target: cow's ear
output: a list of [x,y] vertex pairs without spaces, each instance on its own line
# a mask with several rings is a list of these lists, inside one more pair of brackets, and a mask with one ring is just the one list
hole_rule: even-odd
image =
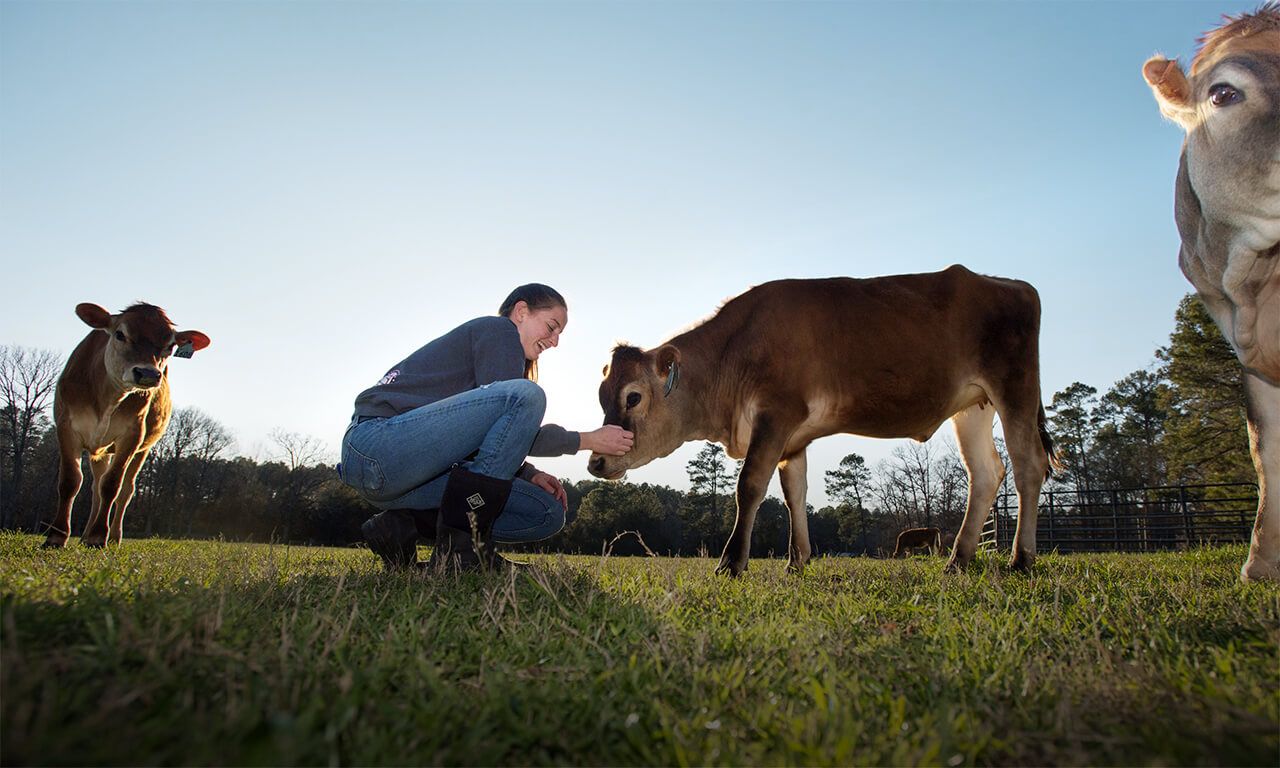
[[669,396],[679,383],[680,369],[680,350],[673,345],[667,344],[656,350],[655,361],[657,372],[665,377],[664,396]]
[[1194,127],[1196,112],[1190,84],[1177,60],[1170,60],[1158,56],[1150,59],[1143,65],[1143,77],[1151,88],[1162,113],[1188,131]]
[[84,322],[91,327],[104,330],[108,328],[110,324],[111,314],[108,310],[94,303],[79,303],[75,309],[76,315]]
[[186,330],[175,333],[175,342],[180,346],[190,344],[193,351],[199,351],[209,346],[211,342],[208,336],[197,330]]

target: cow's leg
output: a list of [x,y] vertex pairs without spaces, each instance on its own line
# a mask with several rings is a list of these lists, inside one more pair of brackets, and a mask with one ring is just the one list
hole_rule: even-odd
[[762,413],[756,418],[744,463],[738,479],[736,494],[737,512],[734,527],[715,572],[737,577],[746,570],[749,559],[751,535],[757,510],[765,495],[769,481],[780,460],[792,428],[781,425],[799,423],[788,419],[783,422],[777,414]]
[[808,527],[806,499],[807,493],[807,451],[803,450],[779,464],[779,473],[784,499],[789,512],[790,532],[787,572],[800,573],[811,558],[811,546]]
[[68,438],[64,438],[59,434],[59,451],[58,506],[53,519],[48,525],[46,540],[42,546],[49,548],[59,548],[64,546],[69,538],[73,503],[83,481],[78,443],[74,443],[77,447],[72,449],[73,441]]
[[959,531],[953,543],[951,556],[946,567],[947,572],[954,572],[967,566],[974,556],[982,529],[1005,475],[1006,470],[996,450],[992,431],[996,409],[990,404],[969,406],[952,417],[961,456],[968,476],[969,486],[965,514]]
[[1012,466],[1018,499],[1018,516],[1013,551],[1009,565],[1016,570],[1029,571],[1035,561],[1039,495],[1047,474],[1049,460],[1045,446],[1041,439],[1038,417],[1039,405],[1033,401],[1030,407],[1011,412],[1001,411],[1007,448]]
[[1246,372],[1247,415],[1251,454],[1258,474],[1259,504],[1248,557],[1241,571],[1243,581],[1280,581],[1280,387],[1271,385],[1256,375]]
[[121,489],[108,518],[108,541],[118,544],[122,541],[123,522],[127,508],[134,494],[136,478],[150,451],[139,451],[132,456],[124,473]]
[[111,502],[106,500],[103,484],[116,455],[103,453],[96,457],[90,456],[92,475],[93,498],[91,512],[82,534],[82,544],[92,547],[103,547],[106,542],[108,520],[107,515]]

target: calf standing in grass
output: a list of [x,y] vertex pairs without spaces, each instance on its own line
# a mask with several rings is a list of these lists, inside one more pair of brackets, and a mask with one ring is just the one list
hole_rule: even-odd
[[59,500],[55,518],[47,524],[45,547],[64,547],[70,533],[72,503],[82,484],[81,454],[88,451],[93,475],[92,513],[82,535],[84,545],[98,547],[121,541],[125,511],[133,495],[135,479],[148,454],[166,428],[172,411],[166,367],[171,355],[186,356],[209,345],[210,339],[198,330],[177,331],[160,307],[138,303],[115,315],[93,303],[81,303],[75,313],[93,329],[72,352],[55,389],[54,416],[60,455],[58,490]]
[[1177,63],[1158,56],[1147,61],[1142,71],[1163,113],[1187,131],[1175,185],[1175,219],[1182,240],[1178,263],[1244,366],[1250,448],[1259,479],[1259,502],[1249,555],[1241,570],[1241,579],[1280,581],[1280,4],[1271,2],[1206,34],[1187,75]]
[[942,551],[942,535],[940,529],[935,527],[904,529],[897,537],[895,549],[892,556],[894,558],[906,557],[910,550],[923,547],[928,549],[931,554],[937,554]]
[[791,524],[788,569],[800,570],[811,556],[806,507],[806,449],[815,438],[840,433],[927,440],[947,418],[953,422],[970,483],[966,513],[948,568],[965,567],[975,552],[979,533],[1005,474],[992,435],[994,415],[1000,414],[1020,504],[1012,567],[1028,570],[1034,561],[1038,498],[1054,456],[1039,398],[1039,295],[1028,282],[978,275],[957,264],[941,272],[862,279],[782,280],[760,285],[727,302],[711,319],[649,351],[625,345],[615,348],[598,393],[606,422],[634,432],[634,449],[622,456],[593,455],[587,468],[595,476],[612,480],[695,439],[721,442],[730,457],[746,459],[737,483],[737,519],[716,571],[736,576],[746,570],[753,522],[774,470],[778,470]]

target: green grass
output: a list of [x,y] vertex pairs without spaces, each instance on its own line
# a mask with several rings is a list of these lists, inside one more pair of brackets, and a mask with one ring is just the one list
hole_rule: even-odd
[[368,551],[156,540],[128,541],[120,549],[40,551],[35,537],[0,534],[0,762],[13,764],[617,764],[728,765],[975,764],[1276,765],[1280,757],[1280,590],[1237,583],[1243,547],[1160,555],[1042,556],[1031,578],[1009,573],[995,557],[982,558],[964,575],[944,576],[940,560],[818,560],[800,578],[786,575],[780,561],[756,561],[739,581],[715,577],[710,559],[534,558],[537,567],[513,577],[382,575]]

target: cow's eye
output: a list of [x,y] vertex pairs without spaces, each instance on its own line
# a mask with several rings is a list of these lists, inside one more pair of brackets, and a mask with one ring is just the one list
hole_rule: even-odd
[[120,331],[115,331],[115,339],[121,342],[125,342],[126,338],[124,334]]
[[1217,107],[1222,107],[1237,103],[1243,100],[1244,96],[1241,92],[1232,86],[1224,83],[1219,83],[1211,86],[1209,90],[1209,99],[1212,104]]
[[642,398],[641,394],[637,392],[633,392],[627,395],[626,406],[628,409],[633,408],[639,404]]

